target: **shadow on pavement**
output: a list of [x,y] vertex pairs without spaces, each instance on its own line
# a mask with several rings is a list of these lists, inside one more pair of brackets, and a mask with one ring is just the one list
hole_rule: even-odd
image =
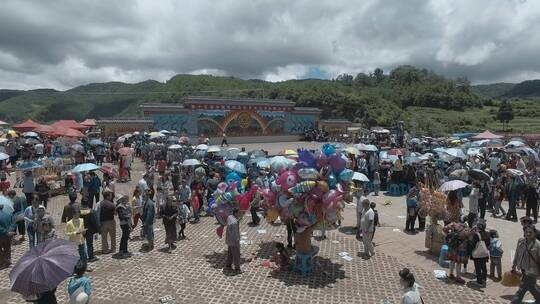
[[[226,264],[227,256],[227,250],[225,249],[224,251],[220,252],[216,252],[209,254],[205,254],[204,256],[209,264],[214,268],[216,269],[220,269],[225,268]],[[246,259],[242,257],[241,257],[240,261],[240,265],[251,262],[251,259]]]
[[313,272],[304,276],[293,271],[274,271],[270,273],[270,276],[282,282],[288,286],[301,285],[305,285],[310,288],[323,288],[336,283],[341,280],[346,278],[345,271],[342,269],[343,265],[341,264],[334,263],[329,259],[317,256],[313,260],[314,265]]
[[355,235],[356,233],[356,227],[352,226],[341,226],[343,227],[339,227],[338,231],[344,234],[349,235]]

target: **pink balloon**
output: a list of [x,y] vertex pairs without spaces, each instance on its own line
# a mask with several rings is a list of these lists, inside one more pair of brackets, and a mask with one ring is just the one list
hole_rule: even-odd
[[324,153],[320,152],[317,157],[317,164],[318,168],[322,168],[323,167],[328,163],[328,159],[326,155]]
[[327,210],[335,207],[338,202],[342,199],[343,194],[342,192],[338,190],[333,189],[329,191],[323,196],[323,209]]

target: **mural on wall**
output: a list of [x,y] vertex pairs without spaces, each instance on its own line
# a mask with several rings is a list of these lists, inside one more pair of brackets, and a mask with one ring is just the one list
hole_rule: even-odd
[[217,137],[221,136],[223,132],[222,123],[229,114],[231,112],[227,110],[212,110],[208,111],[204,110],[200,110],[196,112],[197,120],[197,129],[199,134],[203,134],[209,137]]
[[264,123],[259,119],[252,113],[242,112],[237,114],[234,118],[230,119],[224,127],[225,131],[228,136],[256,136],[263,135],[265,126],[261,124]]
[[185,115],[171,114],[156,114],[150,116],[154,122],[154,128],[157,130],[166,130],[175,131],[179,134],[193,134],[195,130],[191,127],[190,129],[189,116]]
[[301,134],[305,132],[316,128],[316,116],[312,115],[290,115],[286,121],[285,126],[285,132],[291,134]]

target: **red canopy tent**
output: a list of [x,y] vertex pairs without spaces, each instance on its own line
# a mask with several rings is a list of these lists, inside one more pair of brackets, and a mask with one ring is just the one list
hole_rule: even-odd
[[55,127],[53,132],[52,133],[53,135],[61,137],[74,137],[81,138],[86,136],[81,132],[77,130],[71,128],[65,127],[59,126],[61,127]]
[[15,131],[23,132],[32,131],[36,128],[42,125],[39,125],[41,124],[35,122],[30,119],[24,122],[13,126],[13,129],[17,130]]
[[80,124],[87,127],[93,127],[97,126],[96,121],[95,119],[87,119],[80,123]]
[[47,125],[40,125],[40,126],[34,129],[33,131],[39,133],[45,134],[49,134],[53,132],[54,131],[54,127]]
[[50,125],[55,128],[60,127],[65,128],[69,128],[81,131],[87,129],[87,127],[79,123],[74,120],[60,120]]
[[472,139],[500,139],[504,137],[504,136],[497,135],[490,132],[490,131],[487,130],[483,132],[472,137]]

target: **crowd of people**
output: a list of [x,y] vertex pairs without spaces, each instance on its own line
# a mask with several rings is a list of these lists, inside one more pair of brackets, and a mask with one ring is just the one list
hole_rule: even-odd
[[[18,152],[3,164],[2,191],[13,204],[14,214],[0,213],[1,262],[7,267],[11,262],[11,239],[18,231],[20,244],[27,239],[30,248],[58,237],[53,219],[47,212],[50,190],[42,179],[33,176],[32,170],[26,170],[21,185],[23,195],[18,194],[6,181],[6,174],[17,167],[19,154],[24,162],[61,153],[70,153],[75,164],[94,163],[101,166],[104,162],[118,165],[118,170],[106,170],[99,174],[97,170],[66,174],[65,189],[69,201],[64,207],[61,220],[65,224],[63,233],[79,250],[80,260],[69,284],[69,294],[75,297],[91,296],[91,283],[84,273],[92,270],[89,264],[98,261],[94,249],[94,236],[101,235],[101,252],[120,259],[131,258],[128,243],[133,240],[132,232],[139,226],[138,238],[146,240],[140,250],[147,253],[155,248],[154,227],[157,220],[161,220],[166,236],[164,241],[167,251],[175,251],[177,242],[187,239],[189,232],[188,223],[198,224],[202,215],[213,215],[208,205],[219,184],[225,180],[227,169],[224,164],[226,158],[234,158],[244,163],[246,170],[242,175],[243,189],[249,189],[255,184],[259,189],[250,202],[251,226],[260,225],[259,214],[265,203],[262,191],[271,188],[279,177],[279,170],[250,161],[249,154],[243,151],[232,156],[218,152],[209,152],[208,146],[201,148],[191,147],[186,139],[167,136],[152,137],[135,136],[108,137],[98,144],[92,144],[92,140],[83,140],[77,150],[60,152],[53,142],[45,140],[41,149],[36,145],[19,145],[16,140],[9,139],[5,145],[6,152],[13,150]],[[486,212],[498,217],[500,212],[509,220],[517,220],[516,209],[520,204],[526,207],[529,218],[522,218],[525,236],[518,245],[518,253],[520,246],[540,246],[539,242],[529,240],[528,235],[537,219],[538,207],[538,187],[534,154],[484,149],[473,155],[464,157],[449,157],[441,151],[431,151],[416,155],[405,149],[393,149],[384,153],[358,147],[359,151],[345,150],[348,168],[365,175],[370,181],[355,181],[344,201],[357,203],[358,236],[363,241],[366,259],[375,254],[373,239],[379,220],[375,203],[368,200],[368,194],[378,195],[395,184],[406,184],[410,189],[406,196],[406,232],[415,233],[416,219],[420,221],[418,230],[425,230],[427,213],[423,211],[420,187],[435,189],[445,182],[460,179],[471,183],[469,187],[450,191],[443,219],[447,257],[450,262],[449,278],[463,284],[461,266],[466,270],[469,258],[474,261],[477,285],[484,288],[488,274],[486,265],[490,260],[490,276],[501,278],[502,245],[495,230],[487,229]],[[228,248],[226,268],[233,273],[240,273],[240,233],[239,228],[240,210],[235,207],[225,220],[225,242]],[[273,260],[281,270],[291,269],[291,256],[297,228],[294,220],[286,220],[287,233],[286,244],[277,243]],[[532,255],[516,254],[514,268],[523,270],[524,278],[514,301],[519,301],[527,290],[537,296],[532,279],[526,273],[535,273]],[[131,181],[131,166],[137,156],[145,165],[144,174],[130,193],[118,193],[115,183]],[[405,269],[399,273],[407,295],[404,303],[420,303],[419,288],[410,271]],[[117,251],[116,234],[119,225],[121,235]],[[505,199],[510,203],[507,212],[501,204]],[[469,208],[464,208],[463,199],[469,197]],[[52,297],[50,291],[39,296]],[[187,160],[198,160],[188,164],[183,162]],[[259,155],[268,156],[264,150]]]

